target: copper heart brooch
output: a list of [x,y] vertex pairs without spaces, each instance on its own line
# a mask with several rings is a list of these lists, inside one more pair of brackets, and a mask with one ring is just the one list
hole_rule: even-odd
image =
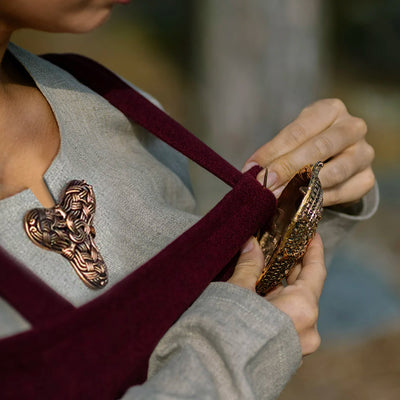
[[24,218],[24,225],[26,233],[33,243],[42,248],[59,253],[66,258],[84,283],[90,288],[95,289],[103,288],[108,282],[107,268],[101,255],[94,241],[95,235],[95,230],[93,226],[93,220],[96,204],[93,188],[84,181],[74,180],[68,184],[58,204],[51,208],[39,208],[28,211]]

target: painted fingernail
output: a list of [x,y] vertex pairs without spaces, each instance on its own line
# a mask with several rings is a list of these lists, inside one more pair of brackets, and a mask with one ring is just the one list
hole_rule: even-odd
[[253,239],[251,238],[244,244],[241,250],[241,254],[247,253],[248,252],[252,250],[254,246]]
[[242,173],[244,173],[248,171],[255,166],[256,166],[260,165],[256,162],[252,161],[244,165],[244,167],[242,169]]

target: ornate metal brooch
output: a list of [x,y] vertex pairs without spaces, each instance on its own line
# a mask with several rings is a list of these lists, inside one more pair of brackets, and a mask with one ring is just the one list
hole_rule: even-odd
[[107,270],[103,259],[94,241],[95,231],[93,224],[96,202],[92,186],[83,181],[74,180],[69,183],[60,199],[59,203],[51,208],[39,208],[28,211],[24,218],[25,231],[34,244],[45,249],[59,253],[67,259],[83,282],[90,288],[95,289],[103,288],[108,282]]
[[305,167],[296,174],[286,186],[277,203],[277,210],[269,230],[258,235],[259,241],[265,257],[265,266],[256,284],[257,293],[264,296],[283,281],[290,273],[296,264],[300,262],[306,251],[308,245],[315,234],[317,227],[322,215],[323,194],[318,174],[324,163],[318,161],[316,164]]

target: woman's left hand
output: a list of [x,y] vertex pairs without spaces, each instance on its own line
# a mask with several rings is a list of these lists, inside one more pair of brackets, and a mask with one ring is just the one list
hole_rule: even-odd
[[[281,284],[264,297],[268,301],[290,317],[298,334],[303,356],[313,353],[319,347],[321,340],[317,328],[317,324],[319,309],[319,299],[325,282],[326,274],[322,241],[318,233],[309,246],[301,263],[296,266],[290,274],[287,280],[288,285],[284,288]],[[264,256],[259,244],[255,238],[251,238],[243,247],[233,274],[228,282],[255,292],[256,282],[264,267]]]
[[[274,193],[278,197],[289,180],[294,176],[297,171],[306,165],[324,160],[325,164],[319,175],[324,193],[324,206],[330,206],[355,202],[359,200],[374,186],[375,178],[371,166],[374,156],[374,150],[366,141],[367,126],[363,120],[349,114],[343,102],[337,99],[320,100],[306,108],[300,113],[297,119],[284,128],[277,136],[256,151],[247,161],[242,171],[248,170],[255,164],[268,168],[268,180],[267,185]],[[266,171],[262,171],[259,177],[261,181]]]

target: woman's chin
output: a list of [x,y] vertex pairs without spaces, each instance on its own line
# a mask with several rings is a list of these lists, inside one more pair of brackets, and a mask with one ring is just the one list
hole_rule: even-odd
[[56,26],[47,30],[51,32],[68,33],[86,33],[91,31],[97,28],[107,22],[111,15],[111,6],[110,8],[98,13],[94,16],[88,17],[84,16],[77,18],[72,21],[67,22],[61,26]]

